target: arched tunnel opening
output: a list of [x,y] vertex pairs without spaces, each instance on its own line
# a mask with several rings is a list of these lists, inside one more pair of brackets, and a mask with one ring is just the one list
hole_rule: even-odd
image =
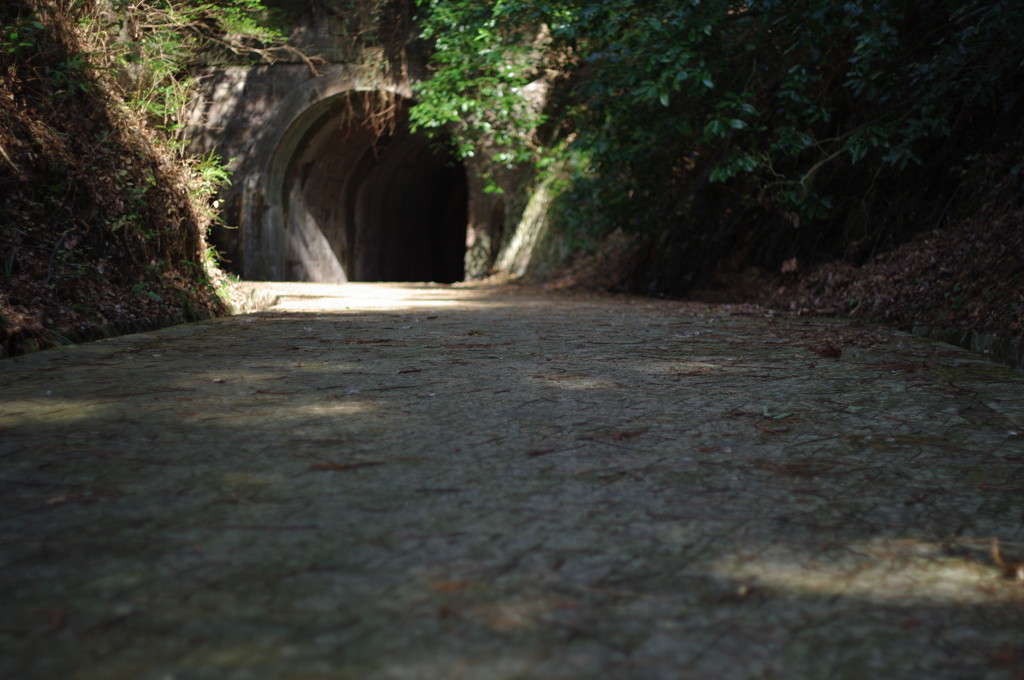
[[465,169],[443,146],[408,128],[409,100],[396,95],[368,92],[356,92],[338,96],[313,121],[303,121],[298,140],[290,151],[280,185],[285,244],[284,279],[295,281],[430,281],[448,283],[463,280],[467,215],[467,185]]

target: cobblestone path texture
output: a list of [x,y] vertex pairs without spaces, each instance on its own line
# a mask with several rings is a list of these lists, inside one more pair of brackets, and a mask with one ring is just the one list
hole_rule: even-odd
[[989,542],[998,536],[1006,553],[1024,556],[1024,375],[952,347],[869,326],[688,303],[415,285],[288,285],[278,304],[265,311],[41,353],[0,363],[0,677],[9,678],[492,680],[743,678],[1011,679],[1024,677],[1024,586],[993,567]]

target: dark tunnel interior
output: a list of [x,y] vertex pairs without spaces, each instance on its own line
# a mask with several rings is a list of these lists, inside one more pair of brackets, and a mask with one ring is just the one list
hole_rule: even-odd
[[[408,122],[409,101],[398,97],[382,101],[378,93],[353,93],[339,98],[306,128],[288,164],[282,189],[286,238],[285,279],[296,281],[431,281],[447,283],[463,280],[467,214],[467,185],[464,167],[421,133],[410,133]],[[376,126],[371,112],[384,110],[393,118],[379,117]]]

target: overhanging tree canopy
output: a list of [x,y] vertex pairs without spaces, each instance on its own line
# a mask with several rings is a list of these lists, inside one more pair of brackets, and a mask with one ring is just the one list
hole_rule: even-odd
[[[950,178],[932,173],[939,164],[948,168],[979,150],[968,148],[1006,120],[1019,117],[1024,51],[1024,4],[1017,2],[883,0],[837,3],[825,0],[738,2],[731,0],[605,0],[594,2],[563,0],[422,0],[424,36],[434,43],[433,78],[421,86],[412,118],[427,129],[455,128],[464,155],[490,144],[505,162],[570,159],[575,172],[560,202],[560,220],[577,233],[601,234],[618,227],[691,232],[697,239],[720,223],[727,204],[731,221],[770,222],[775,232],[802,226],[846,224],[857,204],[872,203],[894,178],[922,183],[920,195],[948,190]],[[542,78],[553,88],[545,110],[537,111],[527,85]],[[913,230],[915,217],[904,217],[869,235],[872,241]],[[840,228],[833,241],[853,238]]]

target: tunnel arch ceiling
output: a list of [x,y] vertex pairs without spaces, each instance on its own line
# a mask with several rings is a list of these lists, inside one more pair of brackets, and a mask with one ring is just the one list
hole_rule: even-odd
[[[278,142],[268,174],[268,197],[279,213],[280,238],[274,240],[282,251],[281,276],[285,280],[331,282],[358,281],[433,281],[447,283],[463,280],[467,221],[467,185],[465,169],[421,134],[410,132],[408,120],[409,99],[392,93],[351,91],[322,100],[298,117]],[[372,113],[387,110],[391,119],[382,121]]]

